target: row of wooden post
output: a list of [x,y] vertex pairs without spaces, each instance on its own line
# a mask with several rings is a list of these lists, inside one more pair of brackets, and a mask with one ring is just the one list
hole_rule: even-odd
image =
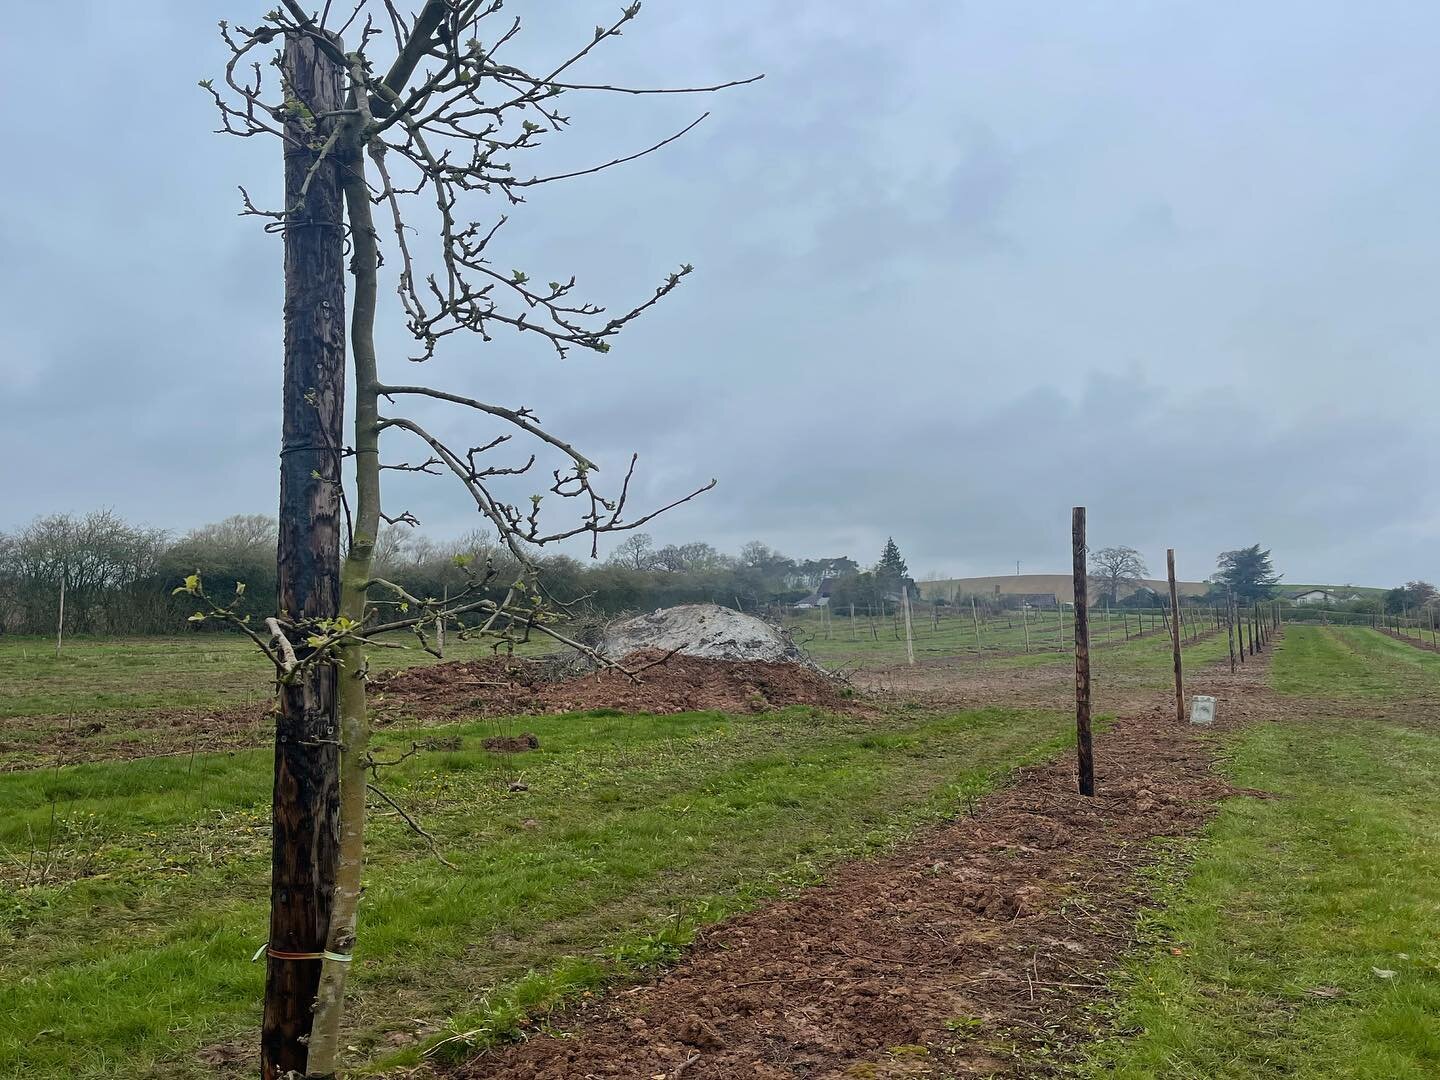
[[[895,637],[900,640],[903,626],[908,663],[914,664],[914,614],[907,591],[891,616]],[[1202,633],[1200,615],[1193,610],[1181,608],[1178,618],[1178,631],[1187,643],[1199,642]],[[982,623],[979,619],[977,601],[971,596],[971,610],[977,655],[983,653]],[[833,636],[833,614],[827,606],[818,609],[822,632],[828,641]],[[1065,647],[1064,606],[1057,604],[1057,647],[1063,651]],[[1025,651],[1029,652],[1032,646],[1027,606],[1020,609]],[[1162,608],[1160,612],[1161,628],[1168,636],[1172,634],[1172,624],[1176,623],[1169,610]],[[858,638],[855,605],[851,602],[848,606],[851,639]],[[867,611],[867,624],[873,639],[879,641],[879,636],[873,607]],[[1145,611],[1136,611],[1137,623],[1134,638],[1143,637],[1146,632],[1143,619]],[[1124,641],[1132,640],[1127,612],[1121,612]],[[1216,630],[1225,624],[1218,609],[1210,609],[1210,617]],[[931,612],[932,629],[939,630],[938,609],[932,603]],[[1110,625],[1110,609],[1106,606],[1106,627]],[[883,600],[880,618],[885,619],[886,612]]]
[[[1085,507],[1074,507],[1072,514],[1072,563],[1074,590],[1074,645],[1078,788],[1083,796],[1093,796],[1095,788],[1091,717],[1091,692],[1088,583]],[[1228,638],[1232,674],[1236,671],[1236,640],[1239,639],[1239,660],[1243,663],[1247,647],[1246,634],[1248,630],[1250,656],[1255,656],[1266,647],[1282,623],[1279,603],[1255,604],[1243,613],[1231,595],[1224,618]],[[1172,648],[1176,718],[1183,724],[1187,718],[1185,698],[1181,635],[1184,618],[1179,602],[1174,549],[1167,549],[1166,558],[1170,607],[1168,623]]]

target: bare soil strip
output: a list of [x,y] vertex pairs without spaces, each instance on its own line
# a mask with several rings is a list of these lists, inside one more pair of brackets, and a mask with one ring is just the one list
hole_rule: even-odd
[[[927,832],[889,858],[845,864],[823,885],[705,931],[682,963],[651,983],[612,993],[549,1021],[548,1029],[521,1043],[489,1051],[448,1073],[466,1080],[576,1080],[593,1077],[797,1078],[1050,1075],[1074,1045],[1092,1034],[1086,1008],[1103,998],[1106,969],[1132,944],[1137,915],[1147,901],[1139,871],[1158,858],[1157,838],[1193,835],[1226,796],[1263,794],[1235,791],[1212,770],[1216,741],[1211,731],[1177,724],[1165,695],[1150,693],[1150,707],[1119,721],[1095,743],[1099,796],[1090,801],[1075,794],[1073,756],[1020,773],[1012,785],[983,800],[975,814]],[[1237,677],[1213,668],[1197,677],[1193,690],[1219,696],[1222,727],[1275,716],[1276,704],[1262,685],[1269,656],[1254,658]]]
[[1378,627],[1379,632],[1398,641],[1400,641],[1422,650],[1427,651],[1440,652],[1440,645],[1418,638],[1409,636],[1387,627]]

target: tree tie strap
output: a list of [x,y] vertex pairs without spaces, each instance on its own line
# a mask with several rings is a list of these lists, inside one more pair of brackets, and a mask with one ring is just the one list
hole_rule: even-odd
[[312,960],[329,960],[337,962],[347,963],[353,961],[353,954],[348,954],[329,951],[301,952],[284,951],[271,948],[267,942],[258,949],[252,957],[252,962],[257,961],[263,955],[272,958],[291,961]]

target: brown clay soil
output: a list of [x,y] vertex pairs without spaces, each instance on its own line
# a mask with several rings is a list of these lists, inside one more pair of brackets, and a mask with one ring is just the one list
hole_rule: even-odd
[[[843,864],[821,885],[704,931],[682,963],[651,982],[611,992],[558,1016],[524,1042],[494,1049],[440,1073],[459,1080],[588,1080],[599,1077],[764,1080],[1057,1075],[1074,1046],[1093,1035],[1088,1009],[1106,996],[1105,973],[1132,943],[1137,916],[1148,901],[1138,872],[1157,857],[1156,839],[1194,834],[1227,796],[1264,796],[1228,787],[1213,771],[1215,732],[1178,723],[1165,694],[1150,691],[1147,706],[1123,718],[1096,739],[1097,798],[1076,794],[1073,755],[1018,773],[1013,783],[982,801],[975,814],[929,830],[887,858]],[[1269,656],[1261,656],[1234,677],[1221,665],[1202,670],[1187,689],[1220,697],[1220,728],[1264,720],[1282,709],[1263,684]]]
[[[798,664],[751,661],[735,662],[640,652],[622,662],[635,678],[609,668],[592,674],[556,676],[554,666],[541,661],[502,657],[431,665],[374,678],[372,703],[375,726],[430,724],[471,717],[550,714],[606,708],[633,713],[667,713],[707,710],[752,714],[790,705],[811,705],[834,711],[864,711],[845,683]],[[234,749],[262,745],[273,737],[273,723],[266,705],[220,710],[179,709],[96,713],[58,723],[55,717],[18,718],[14,723],[32,726],[22,743],[0,740],[0,755],[25,754],[0,763],[0,770],[72,763]]]
[[433,720],[462,715],[472,716],[561,713],[610,708],[633,713],[666,713],[707,710],[741,713],[761,712],[788,705],[809,705],[839,710],[849,704],[846,685],[802,665],[757,661],[722,661],[642,651],[625,658],[621,665],[638,673],[634,678],[614,668],[560,678],[550,677],[546,663],[500,658],[415,668],[374,681],[375,711],[382,723],[408,715]]

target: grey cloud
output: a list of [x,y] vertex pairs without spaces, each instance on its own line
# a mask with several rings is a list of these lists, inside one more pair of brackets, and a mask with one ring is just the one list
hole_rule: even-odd
[[[598,57],[593,75],[633,82],[702,81],[766,71],[764,82],[707,100],[605,98],[573,101],[574,129],[537,156],[535,171],[592,164],[713,113],[688,139],[620,170],[537,192],[507,226],[503,257],[539,276],[576,271],[587,294],[620,308],[685,260],[697,274],[604,357],[555,358],[514,337],[447,348],[430,375],[465,392],[533,406],[600,458],[611,478],[638,449],[637,505],[662,501],[718,475],[719,489],[654,526],[662,541],[703,537],[730,548],[756,536],[790,551],[874,555],[893,532],[917,572],[1063,568],[1069,506],[1087,501],[1096,540],[1136,544],[1156,563],[1174,545],[1188,574],[1208,572],[1218,549],[1260,540],[1292,578],[1382,583],[1433,575],[1440,519],[1425,510],[1423,479],[1437,464],[1431,403],[1440,392],[1434,293],[1440,237],[1434,194],[1440,150],[1429,42],[1440,32],[1440,9],[1407,3],[1350,4],[971,4],[902,0],[884,6],[756,0],[721,5],[655,0],[615,50]],[[0,113],[0,136],[12,151],[0,183],[0,390],[6,409],[2,529],[46,511],[103,506],[169,528],[274,505],[280,315],[279,243],[236,215],[235,183],[272,202],[279,180],[277,147],[220,138],[196,81],[219,63],[213,22],[253,20],[265,5],[237,0],[83,6],[62,80],[52,80],[49,16],[39,7],[11,14],[0,55],[9,91],[45,83],[64,125],[22,108]],[[532,56],[611,13],[609,0],[516,5],[533,23]],[[390,490],[439,534],[472,527],[474,514],[438,481],[408,481]],[[382,337],[385,360],[408,374],[404,336],[392,326]],[[143,108],[112,107],[119,85]]]

